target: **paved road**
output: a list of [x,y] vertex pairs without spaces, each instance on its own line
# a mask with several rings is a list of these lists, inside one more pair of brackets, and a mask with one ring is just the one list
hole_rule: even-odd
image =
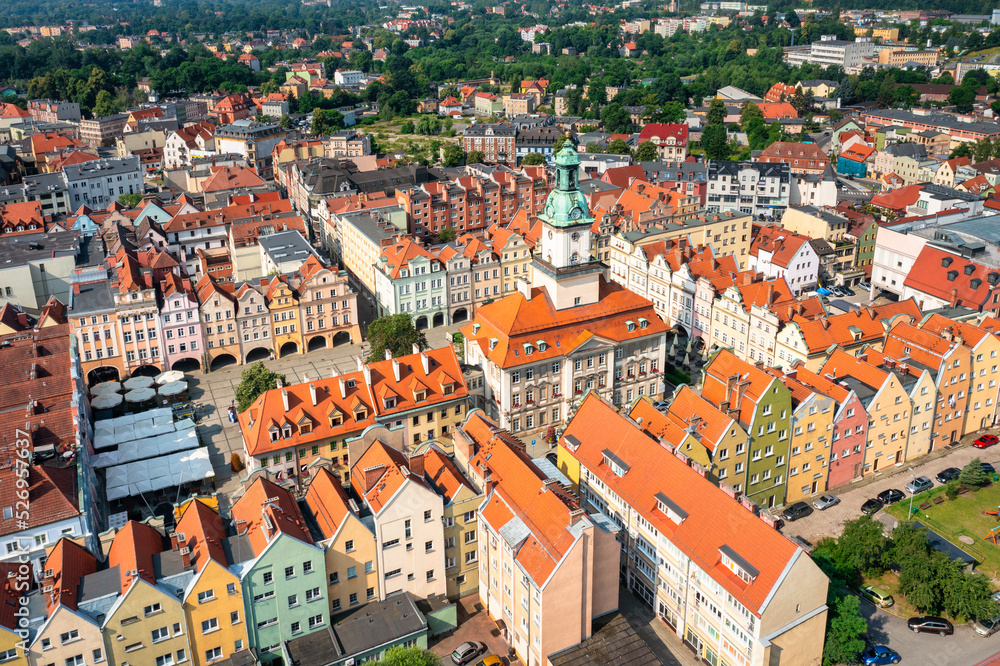
[[976,634],[970,626],[957,626],[954,635],[943,637],[931,634],[915,634],[907,628],[905,619],[897,617],[862,600],[861,611],[869,623],[869,642],[887,645],[901,654],[901,664],[917,664],[921,666],[971,666],[1000,653],[1000,635],[984,638]]

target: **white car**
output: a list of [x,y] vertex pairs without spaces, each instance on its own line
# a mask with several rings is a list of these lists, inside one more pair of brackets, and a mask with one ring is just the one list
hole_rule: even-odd
[[812,506],[816,509],[821,511],[840,503],[840,499],[838,497],[831,495],[821,495],[820,497],[813,501]]

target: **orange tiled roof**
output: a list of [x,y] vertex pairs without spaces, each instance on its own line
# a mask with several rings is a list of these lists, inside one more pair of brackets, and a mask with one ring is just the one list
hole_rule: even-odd
[[854,343],[873,342],[881,340],[885,332],[884,322],[900,314],[907,315],[918,321],[922,315],[915,301],[911,298],[906,300],[879,306],[861,308],[856,311],[812,320],[796,320],[810,354],[823,353],[833,345],[844,346]]
[[233,506],[232,515],[238,534],[246,534],[255,555],[260,556],[274,538],[279,534],[285,534],[312,546],[313,542],[297,503],[287,489],[279,486],[263,477],[258,477]]
[[857,162],[863,162],[875,152],[875,148],[866,145],[862,143],[855,143],[841,152],[839,156]]
[[43,573],[51,570],[52,576],[46,578],[46,585],[53,584],[53,591],[45,596],[47,613],[50,617],[56,607],[61,604],[73,610],[77,608],[78,592],[82,577],[97,572],[97,558],[86,549],[68,538],[62,537],[49,553],[43,565]]
[[[740,359],[727,349],[721,349],[706,367],[702,393],[703,398],[717,407],[724,402],[729,402],[732,408],[738,408],[740,424],[751,424],[757,404],[766,391],[774,383],[774,378],[751,364]],[[737,402],[727,389],[729,378],[738,377],[736,384],[747,382],[742,401]]]
[[810,237],[798,234],[777,226],[764,226],[759,229],[751,244],[750,252],[751,256],[759,256],[760,251],[771,253],[770,264],[787,268],[789,264],[795,257],[803,245],[812,240]]
[[450,458],[437,448],[430,446],[423,455],[424,474],[426,478],[432,485],[438,494],[442,496],[447,504],[453,501],[462,487],[472,490],[472,486]]
[[315,518],[324,539],[330,539],[334,537],[351,511],[349,498],[340,480],[336,477],[327,468],[319,468],[309,485],[305,500],[307,505]]
[[238,188],[247,188],[264,186],[265,182],[252,168],[235,166],[226,166],[222,167],[213,167],[213,173],[202,184],[202,190],[207,193]]
[[373,513],[378,514],[391,500],[403,485],[408,481],[415,483],[428,489],[426,481],[420,476],[410,471],[408,459],[404,453],[377,439],[352,466],[351,478]]
[[888,374],[871,364],[838,349],[833,351],[821,369],[822,376],[834,382],[846,377],[854,378],[874,391],[879,391],[889,378]]
[[418,257],[426,258],[434,262],[434,255],[425,249],[418,243],[407,237],[402,237],[398,243],[383,249],[380,261],[390,278],[395,279],[399,277],[403,269],[408,269],[411,261]]
[[198,571],[202,571],[210,558],[226,568],[229,564],[223,543],[227,537],[225,525],[220,515],[198,499],[194,499],[189,504],[182,517],[177,523],[175,531],[184,534],[186,540],[183,545],[190,548],[191,562]]
[[882,352],[887,357],[892,359],[901,360],[908,357],[917,362],[933,368],[939,368],[944,358],[958,345],[954,341],[950,341],[938,333],[933,332],[929,329],[925,330],[911,324],[899,323],[888,333]]
[[108,568],[118,567],[121,578],[122,593],[126,592],[137,578],[141,578],[152,585],[156,584],[153,555],[163,552],[163,537],[157,530],[147,524],[130,520],[115,536],[108,554]]
[[963,306],[978,311],[983,311],[990,303],[991,297],[1000,287],[1000,271],[993,268],[926,244],[922,249],[904,281],[904,286],[956,305]]
[[[641,515],[739,602],[758,616],[792,560],[801,554],[799,548],[664,448],[594,394],[589,394],[565,430],[562,445],[613,492]],[[748,584],[722,564],[722,553],[730,549],[757,571]],[[678,525],[660,509],[663,497],[687,514]],[[606,450],[630,467],[620,477],[606,464]],[[579,443],[573,450],[569,437]]]

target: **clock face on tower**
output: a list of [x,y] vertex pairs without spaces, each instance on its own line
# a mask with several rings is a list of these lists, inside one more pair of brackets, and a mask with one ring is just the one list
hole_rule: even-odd
[[554,210],[553,206],[549,205],[546,209],[546,214],[550,217],[554,214]]
[[575,220],[580,218],[582,214],[582,212],[580,208],[579,207],[575,207],[571,212],[570,217]]
[[579,240],[579,233],[575,232],[574,231],[571,235],[571,238],[574,242]]

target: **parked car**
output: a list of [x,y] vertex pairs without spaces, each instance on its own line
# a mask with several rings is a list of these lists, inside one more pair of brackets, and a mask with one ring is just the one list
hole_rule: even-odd
[[885,608],[890,607],[894,604],[894,600],[891,594],[888,594],[885,588],[881,588],[873,586],[864,586],[859,589],[859,595],[870,601],[877,606]]
[[977,619],[974,624],[974,629],[977,634],[986,637],[988,637],[1000,630],[1000,617],[989,619]]
[[915,633],[937,633],[942,636],[954,634],[954,627],[950,622],[942,618],[931,616],[921,616],[912,618],[907,621],[907,626]]
[[897,489],[889,489],[880,493],[876,496],[878,500],[882,501],[886,505],[898,502],[905,498],[905,496],[903,492]]
[[831,495],[821,495],[820,497],[813,501],[812,505],[816,509],[821,511],[840,503],[840,499],[838,497]]
[[664,410],[670,407],[670,403],[665,400],[658,400],[653,403],[654,408],[658,410]]
[[867,648],[862,654],[862,663],[866,666],[878,666],[886,664],[896,664],[900,662],[900,655],[896,652],[888,647],[883,645],[877,645]]
[[869,499],[864,502],[861,508],[862,513],[869,515],[872,515],[885,506],[879,499]]
[[995,445],[1000,439],[996,435],[990,434],[985,434],[975,440],[973,446],[982,449]]
[[813,510],[807,503],[799,501],[790,505],[783,510],[781,515],[784,520],[791,522],[811,514]]
[[482,642],[476,641],[467,641],[458,646],[452,654],[452,662],[457,666],[464,666],[483,654],[488,650],[488,646]]
[[940,484],[945,484],[958,477],[961,471],[959,468],[951,467],[938,473],[935,478]]
[[987,462],[981,462],[981,467],[983,471],[987,474],[992,475],[996,473],[996,471],[993,465]]
[[493,655],[489,655],[476,663],[476,666],[502,666],[503,662],[499,656]]
[[855,296],[856,294],[854,290],[850,287],[848,286],[844,286],[843,289],[846,293],[847,295],[851,296]]
[[925,476],[919,476],[905,485],[905,491],[913,495],[926,491],[933,487],[933,481]]

